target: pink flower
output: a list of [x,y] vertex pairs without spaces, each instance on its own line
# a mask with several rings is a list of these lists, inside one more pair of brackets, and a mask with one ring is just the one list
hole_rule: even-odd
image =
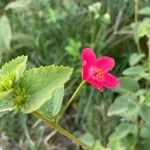
[[120,83],[117,77],[114,76],[107,72],[110,71],[111,71],[115,65],[115,62],[113,58],[107,56],[103,56],[97,59],[96,58],[95,54],[92,49],[88,48],[84,48],[82,52],[82,79],[89,83],[93,86],[97,88],[98,90],[102,92],[104,87],[108,88],[109,89],[117,87],[121,84]]

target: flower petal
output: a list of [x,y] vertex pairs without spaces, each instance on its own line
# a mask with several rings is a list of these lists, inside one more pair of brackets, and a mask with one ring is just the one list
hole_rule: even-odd
[[91,77],[91,78],[85,81],[91,84],[92,86],[96,88],[101,92],[103,91],[103,87],[101,81],[98,81],[96,77],[92,76]]
[[89,48],[84,48],[82,51],[82,66],[85,67],[85,66],[89,67],[95,65],[96,61],[96,56],[93,50]]
[[89,78],[90,74],[90,70],[92,66],[95,66],[96,62],[96,58],[95,54],[93,50],[89,48],[84,48],[82,51],[82,78],[85,80]]
[[104,78],[104,80],[102,82],[103,86],[107,88],[115,88],[119,86],[120,84],[120,82],[118,78],[114,76],[109,73],[105,73]]
[[108,72],[108,71],[112,70],[112,69],[115,65],[115,60],[112,58],[107,56],[103,56],[99,58],[98,58],[96,62],[97,67],[101,68],[104,72]]

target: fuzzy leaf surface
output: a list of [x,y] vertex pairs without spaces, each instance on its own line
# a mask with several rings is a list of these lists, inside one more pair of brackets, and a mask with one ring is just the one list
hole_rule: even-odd
[[52,66],[36,68],[37,69],[32,69],[26,72],[20,80],[19,83],[19,87],[20,89],[25,91],[28,96],[29,97],[24,100],[25,101],[24,105],[20,107],[22,107],[22,111],[26,113],[30,113],[38,109],[45,103],[52,98],[53,94],[54,91],[59,88],[64,86],[64,85],[69,79],[72,72],[72,68],[61,66],[60,67],[52,65]]
[[64,92],[64,88],[62,87],[58,89],[56,89],[53,93],[53,95],[51,99],[49,100],[39,109],[40,113],[44,114],[45,115],[50,118],[52,118],[56,116],[60,112],[63,100]]

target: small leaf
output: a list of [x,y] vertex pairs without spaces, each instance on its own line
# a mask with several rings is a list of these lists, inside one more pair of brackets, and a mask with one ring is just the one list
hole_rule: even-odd
[[140,111],[140,115],[145,122],[150,125],[150,107],[146,106],[143,106]]
[[10,96],[10,92],[12,92],[13,91],[7,91],[9,92],[5,93],[5,96],[1,97],[0,98],[0,112],[9,111],[13,110],[13,100],[11,94]]
[[138,24],[137,33],[137,39],[139,39],[144,36],[147,36],[149,39],[150,35],[150,19],[149,18],[145,18],[143,21]]
[[43,67],[32,69],[26,72],[20,80],[19,83],[19,88],[22,90],[20,91],[24,90],[25,92],[29,97],[25,99],[23,99],[24,103],[24,105],[22,106],[20,106],[23,112],[28,113],[32,112],[38,109],[49,100],[52,98],[53,94],[54,91],[59,88],[64,86],[64,85],[69,79],[72,72],[72,69],[68,67],[59,66],[61,67],[56,66],[52,65],[54,66]]
[[111,138],[115,137],[113,138],[118,137],[116,138],[121,139],[125,137],[129,134],[132,133],[134,135],[136,135],[137,131],[136,125],[131,123],[125,122],[121,122],[123,123],[120,123],[117,127],[115,131],[111,136]]
[[91,147],[93,146],[95,140],[94,139],[93,135],[92,134],[87,132],[88,133],[86,133],[80,137],[80,140],[86,144]]
[[150,139],[150,131],[149,133],[150,129],[150,125],[145,123],[142,125],[141,132],[140,136],[143,138]]
[[96,140],[93,147],[93,150],[106,150],[102,145],[100,141],[98,140]]
[[18,80],[22,75],[26,68],[27,56],[21,56],[17,57],[18,58],[12,60],[8,63],[5,64],[5,66],[4,64],[0,70],[0,76],[5,76],[11,73],[11,72],[15,72],[16,80]]
[[122,95],[124,96],[120,96],[117,98],[116,99],[114,103],[113,102],[108,111],[108,116],[117,115],[121,115],[125,113],[128,108],[129,105],[131,100],[129,100],[133,98],[127,95]]
[[140,61],[145,55],[144,54],[132,53],[129,59],[129,62],[130,66],[133,66],[140,62]]
[[22,48],[26,48],[26,47],[31,49],[35,49],[36,45],[35,43],[35,39],[31,36],[21,33],[17,33],[13,35],[12,38],[12,49],[14,50],[18,50]]
[[81,42],[80,41],[76,41],[73,39],[69,39],[69,43],[68,46],[66,46],[65,50],[71,55],[75,58],[79,58],[80,56],[80,51],[79,51],[81,47]]
[[11,33],[11,29],[8,18],[4,15],[4,17],[3,15],[0,19],[0,51],[4,52],[5,53],[9,52],[10,50],[11,37],[12,37]]
[[2,75],[0,75],[0,96],[4,94],[3,93],[7,92],[6,91],[11,89],[14,81],[15,79],[15,72],[12,72],[4,76]]
[[150,15],[150,7],[143,7],[145,8],[141,8],[139,11],[139,14],[142,15]]
[[137,76],[144,75],[146,73],[142,66],[138,65],[139,66],[134,66],[126,69],[123,71],[123,75]]
[[121,77],[119,78],[121,83],[119,88],[115,89],[115,91],[120,93],[129,92],[133,92],[133,93],[137,91],[139,89],[139,85],[138,82],[133,79],[134,78],[128,77]]
[[46,116],[52,118],[56,116],[60,111],[62,104],[64,93],[64,88],[58,88],[60,89],[56,89],[53,93],[53,95],[51,99],[49,100],[39,109],[40,113],[42,113]]
[[150,107],[150,91],[146,91],[145,95],[146,93],[145,98],[144,105],[145,103],[145,105]]
[[14,1],[9,3],[8,4],[5,8],[5,10],[10,10],[8,9],[17,10],[27,10],[29,6],[30,1],[28,0],[16,0],[18,1]]
[[26,65],[27,57],[25,56],[20,56],[22,57],[17,57],[17,58],[2,66],[2,68],[0,70],[0,97],[3,97],[7,91],[12,90],[12,87],[14,82],[18,81],[18,80],[22,75],[26,67]]
[[112,139],[111,139],[108,144],[108,147],[112,149],[110,150],[121,150],[121,148],[119,140],[116,138]]

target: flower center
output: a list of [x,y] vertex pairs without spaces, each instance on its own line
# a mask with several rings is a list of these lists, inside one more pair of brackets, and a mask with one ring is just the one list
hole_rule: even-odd
[[95,68],[94,70],[94,74],[98,79],[103,80],[104,78],[104,72],[99,68]]

